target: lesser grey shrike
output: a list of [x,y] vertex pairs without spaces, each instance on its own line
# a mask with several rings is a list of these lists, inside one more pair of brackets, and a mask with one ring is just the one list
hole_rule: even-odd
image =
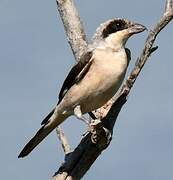
[[129,37],[130,37],[134,34],[140,33],[146,29],[143,25],[136,23],[130,21],[125,19],[112,19],[100,25],[96,31],[95,36],[92,43],[88,46],[88,50],[82,56],[80,60],[77,64],[73,66],[63,84],[59,94],[59,101],[55,107],[42,122],[42,126],[35,135],[26,145],[21,152],[18,157],[24,157],[30,153],[48,134],[70,116],[75,115],[79,119],[84,119],[82,114],[88,113],[101,107],[110,99],[114,96],[120,87],[125,76],[125,75],[129,61],[129,55],[130,51],[125,47],[125,45]]

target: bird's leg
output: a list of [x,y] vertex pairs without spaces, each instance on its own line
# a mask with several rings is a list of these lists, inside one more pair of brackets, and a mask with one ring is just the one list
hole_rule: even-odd
[[91,141],[96,144],[98,141],[98,136],[99,132],[97,132],[102,130],[102,124],[100,119],[94,119],[93,121],[93,119],[89,122],[82,114],[81,110],[80,105],[79,105],[75,107],[74,110],[74,114],[77,118],[77,119],[81,120],[85,123],[86,123],[88,128],[86,133],[85,133],[82,135],[83,137],[87,135],[90,131],[92,135],[91,137]]
[[91,127],[90,126],[90,123],[89,122],[82,114],[81,110],[80,105],[77,105],[74,109],[74,115],[78,118],[76,119],[82,120],[85,124],[86,122],[87,126]]

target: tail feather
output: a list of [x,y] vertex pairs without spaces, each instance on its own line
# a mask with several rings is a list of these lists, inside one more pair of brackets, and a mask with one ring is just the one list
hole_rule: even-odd
[[47,123],[52,115],[53,115],[55,109],[53,109],[43,120],[41,123],[41,125],[47,124]]
[[18,158],[22,158],[28,155],[42,140],[51,132],[62,122],[67,118],[67,114],[66,116],[61,114],[57,117],[53,119],[53,117],[51,117],[49,121],[39,129],[33,138],[28,142],[20,153],[18,157]]

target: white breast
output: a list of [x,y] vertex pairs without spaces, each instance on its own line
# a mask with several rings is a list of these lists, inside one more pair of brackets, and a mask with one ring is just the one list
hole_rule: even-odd
[[[121,85],[125,75],[127,67],[127,59],[125,51],[122,48],[122,51],[116,52],[114,52],[110,50],[107,51],[103,50],[96,50],[94,56],[94,61],[91,68],[89,72],[84,79],[85,79],[84,84],[83,84],[86,89],[85,94],[86,92],[85,97],[88,97],[87,100],[85,98],[85,103],[82,105],[86,108],[83,112],[88,112],[88,110],[93,110],[98,108],[105,104],[109,99],[113,97],[118,90]],[[89,106],[85,107],[87,103],[88,105]],[[91,82],[91,84],[86,82]]]
[[[101,50],[99,49],[94,51],[93,60],[92,64],[89,70],[83,79],[77,84],[72,86],[66,95],[65,95],[64,99],[66,99],[66,106],[72,108],[70,107],[75,107],[76,105],[80,105],[83,113],[89,112],[98,108],[105,104],[118,90],[121,85],[124,78],[127,66],[127,59],[126,54],[124,50],[118,52],[114,52],[110,49],[106,50]],[[67,102],[68,99],[68,104]]]

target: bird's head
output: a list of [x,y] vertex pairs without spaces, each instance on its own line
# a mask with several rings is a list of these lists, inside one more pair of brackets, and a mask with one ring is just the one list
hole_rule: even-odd
[[125,45],[125,44],[129,37],[130,37],[134,34],[136,34],[142,32],[147,29],[146,27],[140,24],[124,19],[113,19],[108,21],[107,21],[99,26],[99,28],[97,29],[95,34],[93,38],[95,40],[104,40],[110,43],[115,46],[118,45]]

